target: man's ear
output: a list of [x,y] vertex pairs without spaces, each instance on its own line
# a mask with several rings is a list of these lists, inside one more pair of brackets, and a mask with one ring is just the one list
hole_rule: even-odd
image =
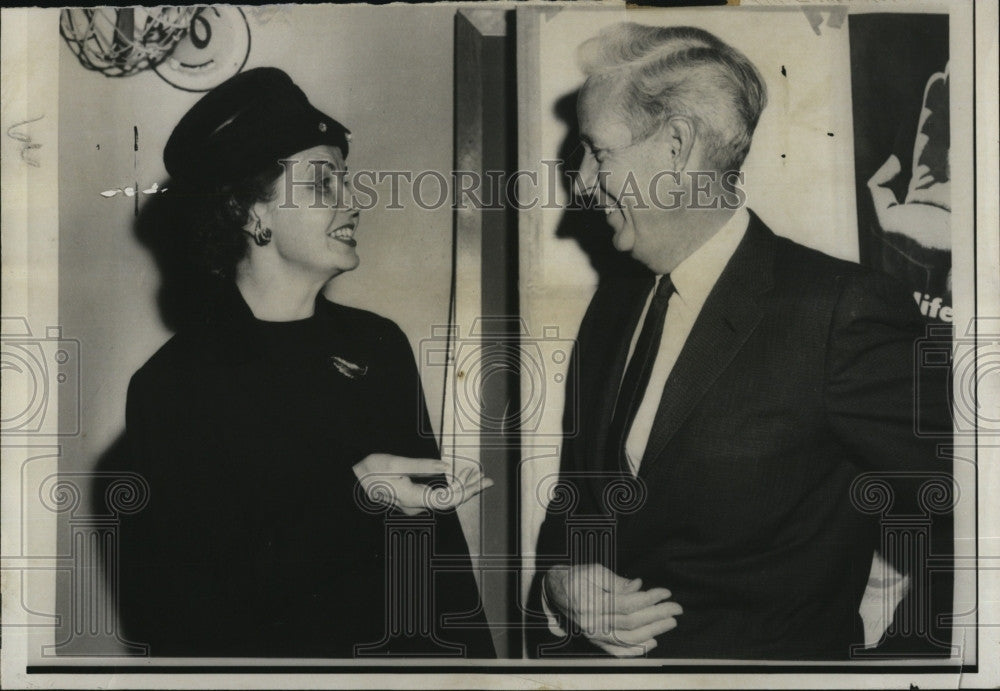
[[690,118],[682,115],[675,115],[668,119],[661,131],[661,135],[665,143],[669,148],[673,171],[681,171],[686,169],[692,153],[696,131],[694,123]]

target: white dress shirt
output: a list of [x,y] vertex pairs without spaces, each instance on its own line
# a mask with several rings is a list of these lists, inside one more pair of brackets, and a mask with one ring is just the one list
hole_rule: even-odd
[[[626,438],[625,452],[632,473],[637,474],[645,451],[666,382],[696,320],[704,303],[745,234],[749,224],[749,212],[742,206],[713,236],[678,265],[670,275],[675,291],[668,303],[662,335],[647,387]],[[630,361],[655,290],[651,290],[631,341],[628,357]]]

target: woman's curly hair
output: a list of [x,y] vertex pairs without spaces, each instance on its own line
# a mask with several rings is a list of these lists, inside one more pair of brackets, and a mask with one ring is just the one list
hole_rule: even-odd
[[238,181],[219,185],[212,188],[187,184],[182,181],[172,181],[167,192],[183,210],[179,218],[185,228],[182,233],[186,237],[187,253],[196,268],[213,276],[228,279],[235,278],[236,267],[246,255],[251,237],[245,230],[250,220],[250,213],[254,203],[272,201],[276,195],[275,182],[282,174],[282,167],[276,163],[266,170]]

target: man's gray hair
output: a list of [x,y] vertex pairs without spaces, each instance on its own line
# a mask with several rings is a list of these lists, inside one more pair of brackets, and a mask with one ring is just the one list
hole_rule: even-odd
[[657,27],[628,22],[613,25],[580,46],[578,56],[588,83],[606,81],[621,85],[622,106],[635,142],[647,138],[671,117],[681,115],[691,118],[706,146],[708,159],[721,170],[737,170],[747,155],[758,119],[766,103],[766,90],[760,73],[744,55],[705,30],[692,27]]

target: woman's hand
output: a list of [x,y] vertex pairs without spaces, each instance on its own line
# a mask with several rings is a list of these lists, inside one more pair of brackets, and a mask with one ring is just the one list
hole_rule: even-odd
[[[483,476],[478,463],[461,459],[445,460],[403,457],[389,454],[376,453],[370,455],[352,467],[368,499],[376,503],[396,508],[408,515],[416,515],[424,511],[452,509],[464,503],[480,492],[492,486],[493,481]],[[412,478],[444,476],[448,484],[442,488],[414,482]]]

